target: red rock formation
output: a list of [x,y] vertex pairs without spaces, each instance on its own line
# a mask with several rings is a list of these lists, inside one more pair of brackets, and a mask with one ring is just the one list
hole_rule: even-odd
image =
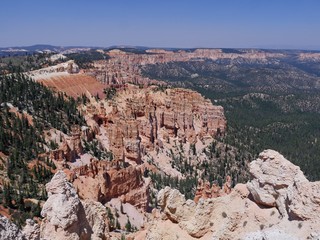
[[[117,96],[113,100],[101,105],[102,101],[96,106],[86,106],[87,115],[92,116],[91,120],[95,120],[97,124],[106,128],[109,141],[109,149],[113,152],[114,160],[121,162],[128,160],[134,161],[139,164],[142,156],[146,149],[152,150],[161,146],[163,141],[169,141],[170,137],[176,137],[182,142],[196,143],[198,137],[201,140],[207,137],[214,137],[218,134],[224,134],[226,123],[222,106],[214,106],[209,100],[205,100],[199,93],[190,90],[182,89],[168,89],[163,92],[159,91],[155,92],[154,87],[140,89],[133,86],[128,86],[128,88],[117,91]],[[103,107],[109,104],[113,106],[107,110]]]
[[210,182],[206,180],[204,183],[202,179],[198,179],[198,183],[194,199],[195,203],[198,203],[201,197],[202,199],[215,198],[230,194],[232,189],[231,187],[232,185],[232,181],[230,176],[228,176],[226,177],[226,181],[224,184],[222,190],[216,181],[213,182],[211,188],[210,186]]
[[[84,131],[84,133],[81,131],[80,126],[76,125],[71,126],[71,131],[70,136],[65,139],[62,145],[59,149],[53,150],[50,153],[50,158],[53,160],[59,161],[63,161],[65,160],[71,162],[83,153],[83,149],[81,141],[81,135],[85,133],[88,134],[88,132]],[[87,138],[89,136],[83,136]]]
[[143,179],[141,169],[136,167],[132,166],[124,168],[117,169],[116,162],[112,162],[92,160],[90,164],[74,169],[74,175],[68,178],[73,181],[73,184],[77,190],[79,196],[83,199],[90,199],[104,203],[113,198],[121,197],[123,202],[127,202],[139,208],[146,209],[148,202],[148,191],[147,193],[148,186]]

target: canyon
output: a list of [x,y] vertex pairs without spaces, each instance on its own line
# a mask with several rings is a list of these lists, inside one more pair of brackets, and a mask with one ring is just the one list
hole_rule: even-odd
[[[155,155],[159,165],[167,167],[169,174],[181,176],[170,164],[170,159],[167,155],[170,151],[174,142],[179,142],[189,149],[192,144],[204,145],[197,151],[202,151],[216,136],[225,134],[226,121],[221,107],[212,105],[210,101],[206,100],[198,93],[183,89],[167,89],[163,92],[155,91],[155,87],[141,88],[129,84],[126,88],[117,90],[117,96],[111,100],[98,100],[91,98],[90,103],[83,105],[81,110],[86,119],[89,128],[74,127],[70,137],[62,135],[59,148],[51,152],[51,159],[62,169],[67,168],[69,178],[73,183],[80,197],[105,203],[116,197],[120,197],[124,203],[129,203],[139,208],[146,210],[148,205],[148,186],[151,181],[142,177],[144,171],[149,168],[158,171],[155,166],[149,166],[148,160],[150,155]],[[81,141],[91,139],[87,136],[95,136],[102,149],[112,152],[112,160],[98,160],[88,153],[84,154]],[[58,134],[51,133],[51,140],[56,139]]]
[[[5,239],[124,239],[227,239],[319,239],[320,235],[318,222],[320,207],[319,182],[309,182],[299,167],[286,160],[278,151],[264,150],[253,162],[242,148],[237,149],[224,140],[228,133],[224,108],[194,90],[177,87],[162,81],[144,76],[142,70],[145,66],[178,62],[226,61],[224,60],[268,63],[270,59],[287,57],[282,53],[253,50],[226,52],[220,49],[173,50],[149,49],[140,54],[115,49],[101,52],[109,59],[93,61],[88,69],[80,69],[76,62],[65,58],[65,62],[27,73],[33,80],[55,91],[62,92],[64,98],[71,97],[76,100],[79,118],[78,123],[72,122],[66,131],[51,126],[43,131],[43,140],[45,163],[37,159],[28,164],[29,169],[38,164],[49,170],[53,176],[45,185],[47,196],[40,200],[32,200],[42,208],[40,217],[27,220],[21,230],[5,217],[0,218],[0,237]],[[318,54],[299,54],[303,61],[317,61]],[[18,117],[26,115],[31,125],[37,124],[31,113],[21,113],[16,109]],[[8,161],[5,155],[0,155],[4,166]],[[5,210],[5,215],[10,217],[9,211]],[[14,106],[9,105],[13,113]]]

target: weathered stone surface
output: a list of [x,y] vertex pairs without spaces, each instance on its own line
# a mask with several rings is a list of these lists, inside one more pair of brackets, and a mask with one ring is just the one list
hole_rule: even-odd
[[256,202],[269,206],[277,206],[277,201],[281,198],[285,198],[286,190],[290,186],[295,182],[307,182],[307,180],[304,176],[300,168],[294,165],[277,152],[272,150],[266,150],[261,153],[256,161],[251,162],[250,167],[250,172],[253,178],[247,185]]
[[300,168],[290,162],[277,152],[272,150],[266,150],[260,154],[258,159],[250,164],[250,172],[253,178],[247,185],[250,192],[257,203],[268,206],[276,206],[284,217],[288,217],[294,219],[303,219],[301,220],[312,219],[314,220],[319,219],[320,205],[320,182],[309,182],[305,177]]
[[19,228],[8,219],[6,217],[0,216],[0,239],[5,240],[14,240],[12,239],[19,240],[23,240],[25,239]]
[[146,150],[151,150],[160,147],[162,141],[169,141],[169,138],[178,138],[179,142],[184,142],[196,143],[198,139],[203,140],[209,137],[214,137],[218,134],[224,134],[226,123],[222,107],[213,105],[209,100],[205,100],[199,93],[190,90],[182,89],[168,89],[164,91],[156,91],[156,86],[142,89],[132,85],[128,85],[126,89],[118,89],[117,94],[112,103],[106,101],[86,106],[84,111],[102,127],[106,129],[106,136],[108,140],[108,148],[113,154],[115,161],[122,162],[127,160],[136,162],[137,164],[141,164],[141,159]]
[[72,184],[67,181],[66,174],[62,171],[58,171],[54,176],[50,182],[45,186],[48,193],[48,199],[45,203],[41,212],[41,214],[44,218],[41,224],[41,238],[50,239],[90,239],[92,232],[92,230],[86,219],[84,210],[79,198]]
[[40,240],[40,226],[32,220],[31,219],[27,219],[26,222],[26,224],[22,231],[26,239],[31,240]]
[[320,215],[319,217],[320,209],[320,181],[316,182],[302,182],[296,183],[288,187],[288,197],[287,195],[288,203],[288,209],[289,217],[296,219],[309,220],[316,221],[320,222]]
[[[251,163],[250,170],[254,178],[246,184],[237,184],[229,194],[214,198],[200,198],[197,203],[190,200],[185,200],[184,196],[176,190],[167,187],[158,192],[158,201],[162,214],[162,218],[156,217],[150,225],[146,235],[146,239],[165,239],[171,234],[176,239],[182,238],[187,239],[270,239],[319,239],[319,233],[314,230],[319,229],[319,182],[309,182],[304,176],[300,169],[288,161],[280,154],[271,150],[266,150],[260,154],[259,158]],[[202,193],[206,189],[205,184],[200,179],[198,189]],[[225,186],[225,192],[229,192],[229,187]],[[261,204],[268,206],[261,208]]]
[[93,240],[104,240],[109,239],[109,225],[107,213],[106,208],[99,202],[94,201],[90,200],[86,200],[82,202],[87,220],[93,232],[90,239]]

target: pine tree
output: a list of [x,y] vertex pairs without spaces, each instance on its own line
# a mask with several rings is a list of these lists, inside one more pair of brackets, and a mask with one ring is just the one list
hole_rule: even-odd
[[125,228],[127,232],[131,232],[132,230],[132,226],[130,221],[128,217],[127,224],[126,222]]

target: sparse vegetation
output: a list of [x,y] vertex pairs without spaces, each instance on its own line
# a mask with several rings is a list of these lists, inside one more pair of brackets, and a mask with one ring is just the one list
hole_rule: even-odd
[[99,160],[107,160],[111,161],[113,160],[113,156],[112,152],[106,151],[96,139],[95,139],[90,142],[84,141],[84,151],[89,153],[93,156],[97,158]]
[[22,72],[30,71],[39,69],[41,68],[50,66],[62,62],[59,60],[52,62],[48,58],[53,54],[51,53],[25,53],[24,55],[16,56],[11,56],[1,57],[0,60],[0,74],[4,74]]
[[112,87],[104,89],[104,94],[105,92],[106,98],[107,100],[111,100],[116,96],[117,92],[116,88]]
[[134,230],[129,219],[129,217],[125,226],[126,231],[128,232],[132,232]]

